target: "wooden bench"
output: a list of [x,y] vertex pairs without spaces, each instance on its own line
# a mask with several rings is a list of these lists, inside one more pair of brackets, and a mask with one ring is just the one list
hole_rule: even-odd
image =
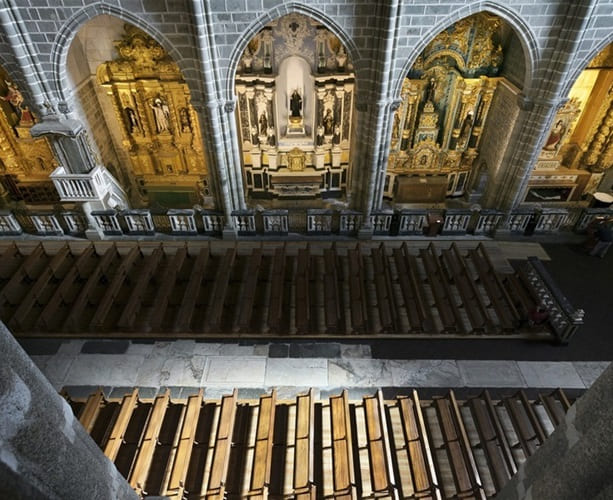
[[267,319],[267,324],[269,329],[275,332],[280,330],[283,317],[283,297],[285,289],[285,266],[286,268],[285,246],[276,248],[272,261],[272,271],[270,292],[268,304],[269,305]]
[[177,277],[184,263],[187,256],[187,247],[179,247],[172,258],[161,280],[152,304],[151,313],[143,328],[149,331],[156,331],[160,330],[162,324],[167,310],[170,298],[174,289]]
[[194,262],[191,274],[183,295],[180,306],[175,317],[173,327],[173,332],[189,332],[195,305],[199,295],[202,282],[209,258],[209,246],[202,248]]
[[120,412],[114,424],[104,449],[104,453],[110,460],[114,462],[116,458],[124,438],[124,435],[130,422],[134,410],[138,402],[138,389],[134,389],[132,393],[125,396],[122,400]]
[[6,283],[16,271],[23,260],[24,257],[20,250],[14,242],[11,242],[2,253],[0,260],[0,285]]
[[222,398],[216,434],[210,474],[208,481],[205,497],[208,500],[222,500],[226,498],[226,480],[230,457],[230,452],[232,445],[232,437],[236,413],[237,393],[236,388],[232,395],[227,395]]
[[170,392],[167,388],[165,394],[156,397],[150,416],[148,420],[142,441],[139,444],[139,448],[135,464],[130,479],[130,486],[140,495],[146,495],[145,486],[148,474],[153,458],[156,446],[170,397]]
[[386,333],[400,332],[400,321],[388,263],[384,245],[382,243],[379,248],[372,248],[371,257],[373,262],[375,287],[377,299],[377,310],[379,315],[382,331]]
[[117,326],[122,329],[132,329],[137,316],[142,307],[144,298],[145,292],[150,282],[156,274],[158,266],[163,256],[163,251],[160,245],[146,258],[143,266],[139,273],[136,281],[130,292],[129,298],[117,322]]
[[331,430],[333,465],[333,476],[334,498],[343,499],[353,499],[357,498],[355,477],[353,459],[352,436],[351,424],[347,391],[345,389],[340,396],[331,396],[329,400],[330,408]]
[[104,394],[100,388],[99,390],[89,396],[82,411],[78,417],[81,424],[88,433],[91,433],[92,428],[97,418],[101,407],[105,402]]
[[[46,256],[42,244],[38,244],[27,257],[23,260],[17,270],[13,275],[6,283],[0,292],[0,302],[3,307],[7,304],[14,305],[18,304],[32,284],[37,278],[39,274],[46,265]],[[7,317],[3,313],[2,317]]]
[[456,497],[470,497],[486,499],[481,479],[463,422],[459,407],[452,390],[447,397],[435,399],[434,403],[439,420],[445,449],[448,457],[456,488]]
[[229,283],[236,255],[236,247],[228,248],[219,263],[212,291],[210,303],[206,313],[203,328],[204,331],[216,333],[220,331],[221,327],[225,301]]
[[305,334],[310,332],[310,277],[309,273],[310,261],[310,256],[309,249],[298,249],[298,255],[295,279],[295,318],[296,332],[299,334]]
[[545,440],[546,436],[544,431],[525,393],[522,389],[513,396],[504,398],[503,403],[509,415],[519,441],[514,446],[520,445],[527,457],[533,454]]
[[138,246],[134,246],[126,256],[121,259],[120,263],[115,272],[105,292],[97,306],[96,310],[89,324],[89,330],[98,330],[103,328],[106,318],[126,278],[137,258],[142,255]]
[[250,489],[246,496],[255,496],[259,498],[267,498],[269,495],[269,489],[271,473],[273,438],[275,423],[276,397],[276,392],[273,388],[271,394],[260,396],[255,441],[251,471]]
[[428,433],[417,391],[413,390],[411,397],[403,396],[397,398],[397,403],[399,407],[408,456],[411,473],[412,484],[416,498],[423,498],[428,497],[438,500],[442,500],[442,492],[434,462],[432,448],[429,441]]
[[367,432],[367,437],[370,465],[372,492],[372,496],[390,495],[386,498],[399,498],[394,473],[394,467],[391,454],[388,426],[385,404],[381,390],[378,390],[375,396],[368,396],[363,398],[363,404],[365,413]]
[[237,321],[235,329],[241,332],[246,332],[250,330],[251,321],[258,287],[258,282],[262,257],[262,247],[253,250],[249,256],[243,277],[243,284],[240,293],[240,299],[238,304]]
[[87,304],[91,302],[91,297],[95,289],[99,284],[103,276],[105,276],[111,266],[118,257],[116,246],[113,243],[104,253],[93,272],[89,275],[85,284],[81,289],[74,302],[72,303],[70,311],[65,320],[62,326],[62,330],[67,331],[81,331],[81,326],[82,314]]
[[347,253],[349,272],[348,280],[350,301],[351,321],[352,331],[355,333],[365,333],[368,328],[368,320],[367,301],[362,270],[363,268],[360,248],[359,246],[355,249],[348,249]]
[[310,389],[308,393],[296,396],[296,419],[294,441],[293,493],[296,500],[314,500],[316,497],[316,490],[313,479],[314,469],[314,404],[313,389]]
[[167,487],[163,494],[167,496],[178,498],[183,498],[185,494],[185,487],[192,451],[195,441],[197,427],[203,402],[203,389],[200,389],[197,395],[193,395],[188,398],[183,419],[181,424],[181,428],[175,454],[173,460]]
[[558,389],[550,394],[539,394],[539,399],[554,426],[558,426],[565,420],[565,416],[571,405],[568,399],[562,389]]
[[496,490],[499,492],[506,483],[517,471],[517,467],[507,438],[504,432],[499,418],[488,391],[484,391],[479,397],[472,398],[469,403],[479,436],[481,446],[484,451]]
[[534,310],[536,306],[536,301],[531,296],[522,283],[519,277],[514,274],[508,274],[503,278],[503,282],[508,292],[512,302],[517,309],[520,323],[526,323],[532,310]]
[[70,260],[70,250],[68,245],[63,245],[52,258],[49,263],[40,274],[35,282],[21,300],[15,312],[7,324],[12,328],[18,330],[25,326],[24,322],[28,319],[32,320],[30,313],[33,307],[50,284],[53,279],[57,279],[56,274],[60,268],[65,267],[66,263],[65,261]]
[[327,333],[338,334],[340,330],[341,316],[341,299],[338,281],[337,260],[337,255],[334,248],[328,248],[324,250],[324,268],[325,272],[324,277],[324,310],[326,330]]

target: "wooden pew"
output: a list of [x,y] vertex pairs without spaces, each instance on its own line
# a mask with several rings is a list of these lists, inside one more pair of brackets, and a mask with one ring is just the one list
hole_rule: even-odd
[[180,307],[174,320],[173,331],[178,332],[189,332],[195,305],[200,291],[201,285],[209,258],[209,246],[202,248],[195,260],[190,278],[184,292]]
[[400,331],[400,321],[387,258],[385,251],[385,247],[382,243],[379,248],[373,248],[371,253],[374,269],[374,277],[377,300],[377,310],[379,314],[380,321],[383,332],[390,333]]
[[219,263],[211,295],[211,299],[203,325],[203,330],[209,332],[218,333],[221,327],[224,305],[229,282],[236,255],[236,247],[228,248]]
[[67,331],[81,331],[80,325],[84,308],[90,302],[90,298],[94,290],[98,285],[103,276],[105,276],[112,264],[118,256],[117,250],[114,244],[106,250],[95,269],[89,276],[86,283],[80,291],[72,305],[71,309],[62,326],[62,330]]
[[422,249],[419,250],[420,255],[427,273],[427,279],[430,285],[434,299],[434,301],[443,325],[443,331],[454,333],[463,328],[461,318],[458,324],[458,315],[457,308],[452,298],[448,297],[445,286],[445,277],[441,274],[438,266],[436,257],[432,254],[430,248],[428,250]]
[[365,333],[368,328],[368,321],[367,300],[362,271],[363,267],[362,262],[362,258],[359,245],[354,249],[348,249],[347,254],[349,265],[349,277],[348,275],[350,301],[351,323],[353,333]]
[[[63,277],[62,281],[58,284],[49,300],[43,309],[35,324],[36,328],[42,330],[51,330],[55,329],[59,330],[69,306],[75,298],[75,289],[81,286],[78,280],[90,273],[92,263],[97,260],[97,256],[94,246],[90,244],[79,256]],[[63,312],[59,311],[62,306],[65,306]]]
[[356,499],[357,497],[355,476],[353,458],[352,439],[352,434],[347,391],[345,389],[340,396],[331,396],[329,400],[330,408],[332,446],[333,458],[334,498],[343,499]]
[[550,394],[539,394],[539,398],[551,421],[554,426],[558,426],[565,420],[565,416],[571,405],[562,389],[558,389]]
[[271,471],[273,440],[275,418],[276,400],[276,392],[273,388],[271,394],[260,397],[256,431],[255,442],[251,472],[250,489],[246,496],[254,496],[258,498],[267,498],[269,494],[269,490]]
[[101,389],[100,389],[89,396],[81,413],[79,416],[79,421],[88,433],[91,433],[92,428],[100,410],[101,406],[105,401],[104,395]]
[[435,399],[434,404],[439,418],[445,449],[449,459],[456,488],[456,497],[465,497],[469,496],[485,500],[486,497],[481,480],[463,422],[459,407],[452,390],[448,397]]
[[238,304],[238,308],[236,329],[241,332],[246,332],[250,330],[251,321],[258,285],[258,281],[262,257],[262,247],[253,250],[251,254],[248,258],[248,261],[243,278],[243,283],[240,294],[240,299]]
[[522,283],[522,282],[518,276],[513,274],[508,274],[503,278],[503,282],[510,295],[512,302],[518,311],[519,321],[524,323],[528,320],[530,313],[536,306],[537,302],[531,296]]
[[340,330],[341,316],[341,300],[338,282],[338,275],[336,262],[337,258],[336,252],[334,248],[324,249],[324,310],[326,330],[327,333],[338,334]]
[[316,497],[316,489],[313,478],[314,470],[314,402],[313,389],[310,389],[308,393],[296,396],[296,417],[294,443],[294,450],[293,491],[296,500],[314,500]]
[[181,498],[185,497],[185,485],[193,447],[195,442],[196,431],[203,402],[203,389],[200,389],[197,395],[190,396],[187,402],[184,416],[181,426],[180,435],[173,461],[168,484],[163,494],[170,497]]
[[21,330],[25,325],[25,320],[33,321],[30,313],[32,308],[46,290],[52,279],[57,278],[56,274],[58,270],[66,265],[65,260],[70,256],[70,249],[66,243],[52,258],[49,263],[42,271],[35,282],[21,300],[15,312],[7,324],[12,328]]
[[114,462],[121,446],[125,433],[135,408],[138,402],[138,389],[134,389],[131,394],[124,396],[121,405],[121,409],[112,429],[111,433],[104,449],[104,453],[110,460]]
[[381,390],[378,390],[375,396],[368,396],[363,398],[367,429],[368,448],[370,461],[371,475],[371,482],[374,496],[386,495],[386,498],[399,499],[396,482],[394,475],[394,467],[391,454],[388,426],[386,415],[386,411]]
[[208,500],[222,500],[226,498],[226,479],[228,470],[230,455],[230,451],[232,444],[232,436],[236,412],[237,394],[236,388],[231,396],[227,395],[222,398],[213,454],[211,469],[207,485],[205,498]]
[[487,308],[483,301],[480,293],[471,277],[469,275],[464,265],[458,250],[454,243],[450,249],[443,249],[441,253],[441,257],[450,276],[459,292],[464,308],[467,314],[473,330],[480,333],[491,332],[492,328],[491,322],[487,313]]
[[11,242],[2,253],[0,257],[0,285],[2,285],[8,281],[18,268],[24,257],[15,242]]
[[137,316],[143,304],[145,292],[151,280],[155,275],[159,264],[163,256],[163,251],[160,245],[146,258],[142,269],[140,269],[137,279],[131,290],[127,304],[125,305],[117,323],[117,326],[122,329],[132,329]]
[[517,471],[517,467],[507,438],[504,432],[499,418],[489,394],[487,390],[478,397],[472,398],[469,403],[479,436],[481,446],[484,451],[496,490],[499,492],[506,483]]
[[13,275],[6,283],[0,292],[0,304],[8,303],[14,305],[18,304],[25,293],[36,279],[40,271],[45,266],[45,253],[42,244],[39,243],[28,256],[24,258],[17,270]]
[[417,391],[413,390],[412,397],[401,396],[397,398],[397,403],[400,409],[404,434],[406,442],[406,450],[409,456],[409,463],[411,468],[413,489],[417,498],[429,497],[436,500],[442,500],[442,493],[433,458],[432,448],[430,444],[428,434]]
[[268,310],[267,323],[269,329],[275,332],[280,330],[283,314],[283,301],[285,278],[285,246],[275,248],[272,266],[271,286],[268,304],[269,306]]
[[89,327],[90,330],[98,330],[103,327],[107,316],[126,278],[138,256],[141,255],[139,246],[134,246],[127,255],[123,257],[104,294],[97,306],[96,310],[90,322]]
[[299,249],[298,252],[297,266],[295,280],[295,315],[296,333],[301,334],[305,334],[310,332],[310,298],[309,273],[310,255],[308,247],[305,249]]
[[514,396],[504,398],[503,403],[509,415],[519,441],[517,444],[522,448],[527,457],[533,454],[545,440],[546,436],[544,431],[534,411],[523,390],[519,390]]
[[170,397],[170,391],[167,389],[164,395],[156,397],[139,449],[135,464],[130,479],[130,484],[137,494],[142,495],[146,495],[145,486],[149,469],[151,465],[156,445]]
[[177,249],[175,254],[172,258],[163,276],[152,304],[152,310],[145,327],[150,331],[159,331],[161,327],[168,305],[170,297],[173,291],[178,274],[185,261],[187,254],[187,250],[185,246]]

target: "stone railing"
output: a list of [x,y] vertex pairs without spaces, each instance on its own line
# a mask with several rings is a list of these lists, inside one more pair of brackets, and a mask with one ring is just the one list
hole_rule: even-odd
[[339,233],[345,235],[355,235],[360,228],[362,221],[362,213],[355,211],[341,211],[340,216],[339,229]]
[[255,213],[249,210],[243,211],[236,211],[232,212],[232,217],[234,225],[237,231],[238,235],[247,235],[249,236],[257,234],[256,230]]
[[440,234],[447,235],[458,235],[467,233],[470,221],[472,216],[472,212],[468,210],[458,209],[449,209],[445,211],[443,226]]
[[325,209],[309,209],[307,212],[307,234],[319,234],[324,235],[332,233],[332,223],[333,211]]
[[424,233],[424,229],[427,224],[427,211],[420,211],[402,210],[399,217],[398,235],[421,235]]
[[100,201],[109,206],[121,205],[126,196],[119,184],[104,166],[97,166],[90,172],[83,174],[68,173],[63,166],[58,166],[50,175],[62,202],[77,202]]
[[482,209],[477,213],[477,217],[474,229],[474,234],[493,234],[500,223],[504,214],[503,212],[495,210],[487,209]]
[[537,216],[535,232],[546,233],[557,231],[564,225],[568,215],[568,211],[564,209],[543,209]]
[[372,226],[374,235],[389,235],[392,223],[393,215],[393,211],[389,210],[390,211],[385,211],[372,213],[370,217],[370,221]]
[[268,210],[261,213],[263,225],[263,230],[264,234],[273,235],[287,235],[289,230],[288,227],[288,210]]
[[589,226],[595,221],[613,217],[613,210],[600,208],[585,208],[581,213],[574,227],[574,231],[581,233],[586,232]]

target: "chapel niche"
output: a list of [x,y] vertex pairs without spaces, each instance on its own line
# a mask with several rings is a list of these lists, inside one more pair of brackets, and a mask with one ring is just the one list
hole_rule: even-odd
[[610,169],[613,164],[613,44],[608,44],[588,65],[573,84],[566,101],[556,114],[533,171],[523,201],[528,204],[563,206],[568,203],[587,202],[591,200],[590,196],[597,192],[613,194],[613,176]]
[[353,66],[341,41],[324,26],[304,15],[292,13],[269,23],[249,42],[240,59],[236,73],[237,119],[245,188],[248,200],[266,204],[265,200],[275,200],[275,207],[283,206],[285,200],[321,200],[345,197],[350,175],[350,155],[354,92],[354,80]]
[[392,133],[384,196],[394,204],[444,203],[450,199],[466,195],[472,180],[480,170],[486,176],[488,158],[479,159],[484,132],[494,97],[501,85],[505,85],[509,103],[516,101],[511,98],[519,93],[518,84],[503,76],[503,71],[506,47],[511,45],[522,58],[523,54],[516,37],[506,23],[496,16],[486,13],[480,13],[458,21],[435,37],[418,57],[403,82],[401,92],[401,104],[394,114]]
[[53,205],[60,200],[49,175],[57,167],[57,161],[46,138],[32,138],[30,130],[37,120],[36,116],[20,90],[4,69],[0,66],[0,200],[5,207],[12,202],[20,202],[29,205]]
[[151,37],[136,27],[126,24],[123,39],[113,42],[118,56],[99,65],[96,75],[98,84],[103,87],[112,105],[114,125],[120,129],[121,144],[129,159],[129,167],[139,194],[138,204],[169,208],[189,208],[194,205],[213,206],[213,199],[210,192],[208,172],[202,145],[200,126],[197,114],[191,105],[190,92],[178,66],[160,44]]

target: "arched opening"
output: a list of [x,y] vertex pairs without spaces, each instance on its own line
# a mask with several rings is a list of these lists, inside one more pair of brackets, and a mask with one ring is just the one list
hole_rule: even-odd
[[32,138],[30,128],[37,122],[37,118],[21,91],[4,68],[0,67],[0,202],[5,206],[21,204],[32,205],[41,208],[46,205],[50,208],[60,200],[48,175],[57,167],[57,160],[47,140],[43,138]]
[[613,129],[613,43],[605,47],[588,65],[581,73],[570,90],[567,101],[557,112],[530,179],[523,201],[528,204],[537,204],[553,206],[564,206],[570,203],[594,204],[605,203],[609,199],[613,202],[613,173],[610,167],[613,165],[613,137],[611,133]]
[[235,88],[237,96],[237,124],[247,202],[269,208],[326,207],[332,200],[336,203],[345,201],[351,174],[350,160],[355,78],[352,64],[342,43],[336,35],[316,21],[302,14],[291,13],[269,23],[249,41],[239,62],[235,77]]
[[482,12],[460,20],[437,35],[419,55],[402,84],[401,103],[394,117],[384,196],[394,206],[421,204],[448,206],[460,206],[479,202],[487,183],[483,177],[496,178],[518,112],[517,99],[525,78],[525,59],[521,42],[510,25],[499,17],[490,13]]
[[101,161],[120,181],[129,195],[133,207],[171,208],[190,208],[195,205],[213,207],[198,115],[192,107],[189,89],[177,64],[157,41],[143,31],[112,16],[100,15],[85,24],[76,35],[68,53],[68,72],[75,89],[75,104],[86,123]]

